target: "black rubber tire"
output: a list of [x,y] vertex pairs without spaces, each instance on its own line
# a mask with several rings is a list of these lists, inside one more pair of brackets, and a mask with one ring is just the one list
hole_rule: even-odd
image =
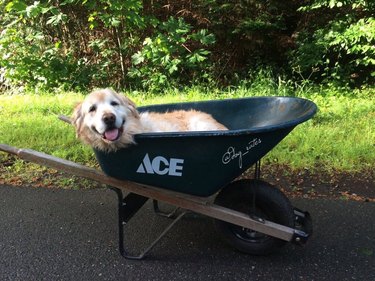
[[[215,204],[248,214],[253,217],[253,216],[286,226],[290,227],[294,227],[294,214],[293,207],[287,197],[277,188],[266,182],[258,180],[240,180],[232,183],[222,189],[215,199]],[[242,252],[253,255],[267,255],[274,252],[288,242],[229,223],[219,220],[215,220],[216,227],[230,245]]]

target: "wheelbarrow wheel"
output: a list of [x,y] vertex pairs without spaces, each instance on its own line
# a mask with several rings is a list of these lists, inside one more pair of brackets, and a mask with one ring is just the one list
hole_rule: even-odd
[[[288,199],[280,190],[268,183],[258,180],[240,180],[232,183],[222,189],[215,199],[215,204],[248,214],[255,219],[271,221],[289,227],[294,227],[294,212],[293,207]],[[215,220],[215,224],[227,242],[232,246],[242,252],[254,255],[267,255],[277,250],[287,242],[277,238],[226,222],[219,220]]]

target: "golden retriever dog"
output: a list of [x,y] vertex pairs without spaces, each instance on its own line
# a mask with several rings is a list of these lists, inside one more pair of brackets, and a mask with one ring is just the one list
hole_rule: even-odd
[[216,121],[211,115],[203,112],[192,110],[185,111],[181,110],[163,113],[157,113],[149,112],[139,113],[136,108],[136,105],[128,98],[115,92],[110,89],[100,89],[89,94],[82,103],[78,104],[74,110],[71,124],[75,125],[77,137],[87,144],[98,150],[111,152],[135,143],[134,136],[136,134],[151,132],[201,131],[228,130],[225,126]]

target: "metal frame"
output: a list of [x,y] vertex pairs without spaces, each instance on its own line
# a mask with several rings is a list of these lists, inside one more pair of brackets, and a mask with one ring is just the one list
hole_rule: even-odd
[[[140,260],[144,258],[153,248],[172,228],[188,211],[183,211],[176,217],[173,220],[147,248],[143,250],[140,254],[136,255],[129,254],[129,253],[126,249],[124,241],[124,229],[130,220],[137,212],[149,199],[149,198],[132,193],[130,193],[124,197],[123,193],[120,188],[109,187],[116,193],[118,201],[118,213],[119,247],[119,251],[121,255],[125,258],[133,260]],[[166,217],[171,218],[171,216],[166,215],[163,213],[159,213]],[[172,214],[176,214],[178,207]],[[157,203],[154,199],[154,204]]]

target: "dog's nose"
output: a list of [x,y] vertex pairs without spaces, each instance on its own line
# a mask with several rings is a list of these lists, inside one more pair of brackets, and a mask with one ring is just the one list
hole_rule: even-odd
[[107,125],[112,125],[114,124],[116,120],[116,116],[114,114],[110,113],[105,113],[107,114],[104,114],[102,118],[103,122]]

